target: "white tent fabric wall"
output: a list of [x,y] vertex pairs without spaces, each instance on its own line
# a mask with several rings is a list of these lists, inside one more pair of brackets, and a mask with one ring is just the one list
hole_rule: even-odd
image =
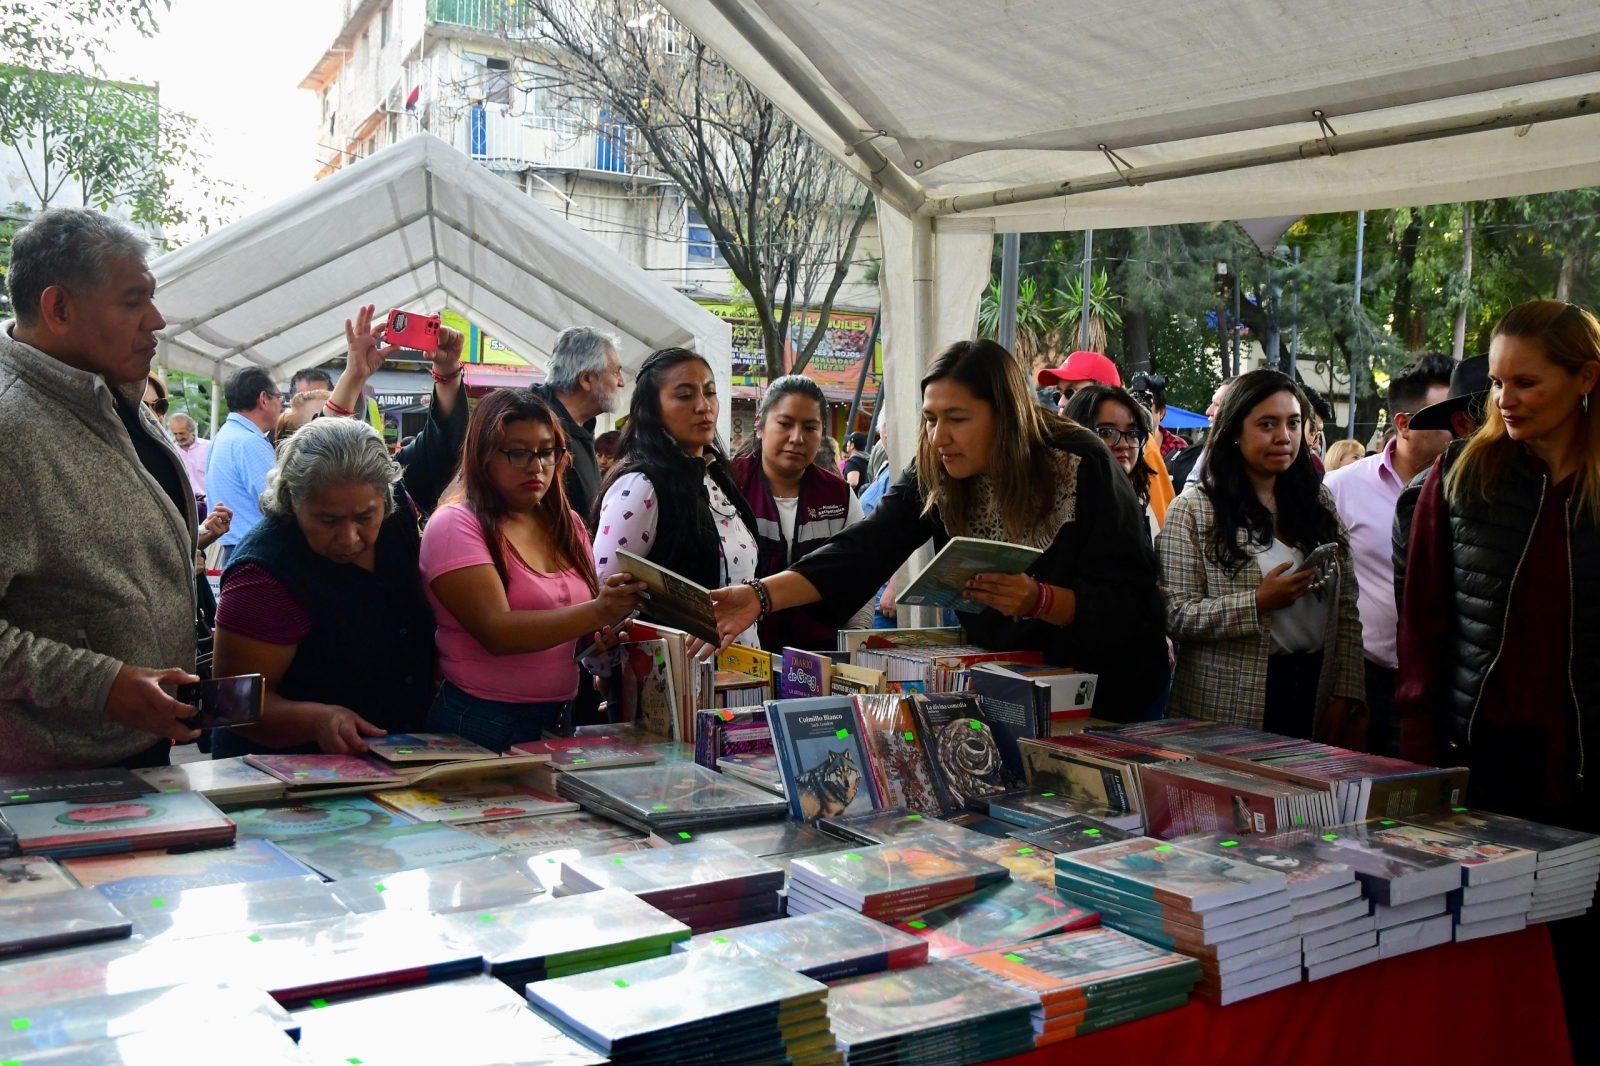
[[[343,322],[362,304],[436,311],[448,305],[523,356],[545,364],[557,332],[570,325],[587,325],[619,333],[623,366],[630,376],[652,349],[676,345],[695,349],[711,362],[721,396],[731,395],[731,330],[728,324],[542,206],[438,138],[423,133],[390,147],[249,218],[227,226],[153,262],[159,305],[168,321],[157,359],[168,367],[217,377],[254,362],[286,380],[297,369],[322,363],[344,351]],[[729,434],[729,403],[720,410],[721,433]]]
[[[1004,4],[945,0],[662,0],[673,14],[878,193],[884,242],[885,335],[905,337],[895,318],[915,310],[911,350],[890,340],[891,408],[951,326],[935,290],[954,300],[961,285],[941,278],[949,257],[940,251],[918,265],[915,240],[889,237],[894,212],[942,229],[953,217],[985,219],[996,231],[1059,231],[1252,218],[1521,195],[1600,183],[1600,5],[1569,0],[1481,0],[1470,5],[1411,0],[1360,0],[1310,7],[1251,0],[1012,0]],[[927,296],[914,310],[890,291],[899,277]]]

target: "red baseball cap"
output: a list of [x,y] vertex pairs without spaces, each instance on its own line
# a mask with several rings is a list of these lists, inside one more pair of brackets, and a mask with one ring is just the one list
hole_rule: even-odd
[[1120,373],[1114,362],[1101,353],[1086,351],[1074,351],[1060,367],[1040,371],[1037,376],[1038,385],[1049,386],[1071,381],[1089,381],[1117,387],[1123,385]]

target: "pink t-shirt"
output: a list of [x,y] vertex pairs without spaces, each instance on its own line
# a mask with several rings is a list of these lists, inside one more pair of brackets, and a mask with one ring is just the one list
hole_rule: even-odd
[[[473,566],[494,564],[477,517],[465,505],[453,504],[439,508],[428,521],[421,542],[420,567],[437,623],[436,640],[443,675],[461,690],[484,699],[515,703],[570,701],[577,693],[578,668],[573,658],[575,640],[538,652],[498,656],[489,652],[444,608],[432,591],[432,581],[442,574]],[[506,553],[508,606],[515,611],[551,610],[587,602],[594,597],[580,573],[571,569],[553,574],[537,573],[509,549]],[[590,551],[587,535],[579,521],[582,551]]]

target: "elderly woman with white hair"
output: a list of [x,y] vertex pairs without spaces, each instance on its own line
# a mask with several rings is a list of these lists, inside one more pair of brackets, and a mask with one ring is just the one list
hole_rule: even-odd
[[419,575],[419,514],[404,487],[404,475],[372,427],[348,418],[323,418],[312,421],[283,443],[260,504],[265,518],[237,547],[223,576],[216,637],[215,676],[261,673],[265,680],[265,705],[260,725],[214,733],[213,758],[223,758],[253,752],[357,752],[367,749],[363,737],[421,728],[433,695],[434,621]]

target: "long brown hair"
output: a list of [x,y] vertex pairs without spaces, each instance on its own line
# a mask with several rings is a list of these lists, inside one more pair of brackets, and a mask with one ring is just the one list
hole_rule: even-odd
[[[1003,347],[990,340],[958,341],[935,358],[921,382],[921,389],[946,378],[956,381],[994,409],[995,434],[987,469],[1008,536],[1018,537],[1046,518],[1053,506],[1055,493],[1043,489],[1055,483],[1050,449],[1075,430],[1099,441],[1076,424],[1042,408],[1036,401],[1019,361]],[[937,506],[944,525],[952,535],[965,535],[972,502],[971,479],[954,479],[945,472],[929,434],[924,430],[917,445],[917,472],[926,515]]]
[[[1538,342],[1549,361],[1575,377],[1587,363],[1600,362],[1600,322],[1586,310],[1561,300],[1535,300],[1518,305],[1506,313],[1494,328],[1490,339],[1503,336]],[[1446,490],[1452,503],[1469,496],[1492,501],[1508,466],[1517,453],[1517,443],[1510,438],[1497,404],[1487,403],[1484,422],[1471,437],[1446,477]],[[1579,513],[1600,522],[1600,412],[1580,414],[1577,435],[1581,452],[1573,493]]]
[[[495,390],[478,402],[471,414],[462,455],[460,472],[446,494],[444,503],[463,503],[476,515],[502,583],[508,581],[506,541],[500,525],[510,510],[489,476],[489,465],[505,428],[512,422],[535,421],[551,429],[555,447],[565,449],[567,440],[553,411],[541,397],[525,388]],[[579,572],[592,592],[598,592],[598,582],[593,560],[566,498],[563,475],[570,460],[570,453],[550,472],[550,483],[535,510],[552,539],[558,555]]]

